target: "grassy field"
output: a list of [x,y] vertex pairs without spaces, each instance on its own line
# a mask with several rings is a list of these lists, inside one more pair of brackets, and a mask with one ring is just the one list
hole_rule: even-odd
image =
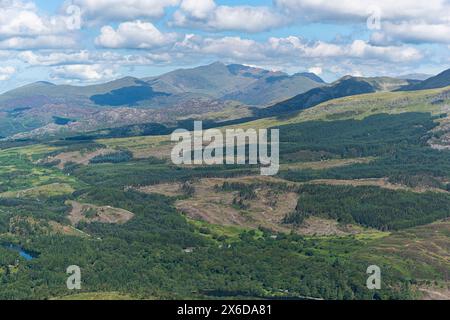
[[49,198],[57,196],[61,196],[69,194],[72,194],[75,190],[71,185],[62,183],[54,183],[52,184],[39,186],[28,189],[17,191],[12,191],[0,193],[0,198]]

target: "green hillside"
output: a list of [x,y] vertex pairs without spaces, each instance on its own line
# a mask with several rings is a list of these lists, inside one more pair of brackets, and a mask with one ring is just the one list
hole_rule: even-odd
[[298,95],[292,98],[261,110],[257,110],[256,114],[261,117],[282,115],[286,113],[292,113],[313,107],[327,101],[343,97],[377,92],[382,91],[392,91],[401,87],[409,83],[408,80],[404,80],[391,78],[360,78],[347,76],[329,85],[319,87]]
[[[72,139],[1,143],[0,155],[0,275],[3,284],[0,288],[0,297],[6,299],[127,299],[131,297],[142,299],[291,298],[342,299],[421,299],[432,292],[444,295],[449,285],[444,271],[449,269],[450,151],[447,144],[449,92],[448,88],[406,92],[377,92],[331,100],[283,118],[269,118],[238,125],[245,128],[280,128],[281,171],[274,177],[261,177],[256,166],[174,166],[169,159],[172,145],[168,136],[129,136],[130,130],[118,131],[116,137],[94,140],[88,134]],[[82,268],[83,290],[77,293],[67,292],[65,268],[74,263]],[[366,267],[375,264],[383,270],[382,290],[370,291],[366,288]],[[15,248],[21,248],[32,260],[22,259]]]
[[410,85],[403,88],[400,89],[402,90],[410,91],[417,90],[423,90],[437,88],[441,88],[446,87],[450,85],[450,69],[447,70],[433,77],[429,77],[429,78],[419,83]]

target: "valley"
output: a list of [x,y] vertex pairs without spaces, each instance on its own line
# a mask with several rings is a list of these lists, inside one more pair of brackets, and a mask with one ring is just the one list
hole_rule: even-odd
[[[449,285],[450,219],[450,151],[448,147],[450,87],[413,91],[386,92],[397,88],[397,82],[388,81],[375,90],[362,94],[333,98],[305,109],[297,103],[287,111],[245,122],[249,107],[231,116],[243,122],[221,126],[219,122],[209,125],[223,130],[230,128],[276,128],[280,130],[280,172],[275,177],[262,177],[256,165],[175,165],[169,160],[173,144],[170,140],[170,125],[161,127],[144,117],[142,125],[100,129],[96,125],[68,135],[46,135],[3,140],[0,146],[0,297],[6,299],[174,299],[261,298],[372,299],[433,299],[447,297]],[[214,66],[227,73],[238,74],[240,80],[219,92],[224,95],[243,85],[245,78],[286,77],[234,66]],[[83,276],[82,292],[68,292],[65,286],[67,265],[80,265]],[[375,292],[366,289],[366,268],[374,263],[383,270],[383,287]],[[160,79],[146,79],[159,90],[176,76],[176,72]],[[6,243],[32,254],[33,260],[25,259],[16,251],[5,248]],[[195,87],[196,94],[206,94],[204,87]],[[226,114],[226,108],[218,107],[214,112]],[[223,83],[213,83],[206,88],[220,87]],[[67,127],[75,124],[68,122],[59,127]],[[193,114],[205,116],[192,108]],[[136,110],[149,111],[139,105]]]

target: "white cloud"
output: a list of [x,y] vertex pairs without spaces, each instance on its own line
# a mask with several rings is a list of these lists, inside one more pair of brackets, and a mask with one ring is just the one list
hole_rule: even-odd
[[282,38],[273,37],[261,42],[249,39],[245,39],[238,37],[205,37],[190,34],[186,36],[184,40],[177,43],[174,49],[179,53],[183,53],[183,58],[194,56],[204,58],[219,59],[227,62],[263,65],[269,69],[288,70],[292,72],[314,68],[314,73],[319,73],[318,65],[324,73],[329,73],[331,69],[340,66],[339,75],[350,74],[377,74],[390,74],[414,63],[421,62],[424,56],[422,52],[413,47],[401,45],[397,46],[376,46],[362,40],[356,40],[347,44],[341,44],[322,41],[309,41],[293,36]]
[[178,11],[176,11],[173,17],[172,25],[182,27],[195,27],[209,30],[220,31],[229,30],[234,31],[257,32],[268,30],[285,24],[287,19],[278,13],[272,8],[261,6],[230,6],[218,5],[212,0],[183,0]]
[[52,16],[44,15],[38,11],[38,9],[34,3],[29,1],[15,0],[0,0],[0,48],[5,49],[13,49],[18,50],[30,48],[63,48],[74,45],[75,41],[70,41],[71,35],[71,31],[66,16]]
[[324,23],[358,24],[366,29],[366,21],[371,17],[375,17],[380,22],[379,29],[372,36],[372,43],[385,45],[391,43],[442,43],[446,44],[450,42],[450,0],[442,0],[415,1],[407,0],[345,0],[339,1],[317,0],[275,0],[273,4],[287,15],[296,18],[301,23],[319,22]]
[[53,66],[65,64],[90,64],[92,60],[92,55],[87,50],[83,50],[78,52],[52,52],[48,54],[36,53],[32,51],[24,51],[18,54],[18,58],[19,58],[26,63],[35,66]]
[[423,19],[429,21],[449,21],[450,13],[450,2],[447,0],[433,0],[423,1],[401,0],[344,0],[340,1],[318,0],[274,0],[275,5],[286,12],[294,13],[306,20],[323,21],[352,21],[366,19],[370,15],[373,8],[377,8],[381,15],[381,20],[398,20]]
[[397,45],[377,46],[362,40],[356,40],[349,43],[336,43],[321,41],[310,41],[294,36],[282,38],[272,37],[264,41],[259,41],[237,37],[202,37],[191,33],[173,47],[176,52],[184,55],[179,59],[188,59],[192,57],[204,58],[208,57],[212,60],[217,59],[232,63],[243,63],[249,65],[259,65],[264,66],[268,69],[275,69],[296,72],[309,69],[316,74],[330,74],[335,70],[338,75],[351,74],[355,75],[370,74],[394,74],[397,70],[403,73],[415,63],[423,62],[424,54],[413,46]]
[[95,82],[109,80],[118,77],[113,68],[106,68],[102,65],[68,65],[64,66],[53,67],[50,77],[53,79],[77,80],[85,82]]
[[4,81],[10,79],[10,78],[16,71],[17,70],[13,67],[9,66],[5,67],[0,67],[0,81]]
[[353,57],[365,59],[376,59],[381,61],[400,62],[410,62],[419,60],[423,57],[422,53],[418,50],[412,47],[400,46],[374,46],[364,41],[360,40],[355,40],[351,45],[347,47],[348,56]]
[[70,17],[66,15],[56,15],[54,16],[46,15],[39,11],[35,4],[29,1],[15,0],[0,0],[0,38],[17,37],[27,37],[62,34],[69,32],[71,30],[69,24]]
[[260,44],[253,40],[245,39],[238,37],[225,37],[223,38],[206,38],[203,42],[200,49],[202,53],[207,54],[213,54],[220,57],[225,57],[239,59],[256,59],[264,57],[264,47]]
[[0,40],[0,49],[16,50],[33,49],[49,49],[68,48],[72,48],[77,46],[77,42],[74,38],[66,36],[50,35],[43,35],[45,36],[29,37],[16,37],[8,38],[4,40]]
[[413,47],[399,46],[374,46],[362,40],[356,40],[349,44],[338,44],[321,41],[311,42],[307,42],[294,36],[283,38],[275,38],[273,37],[268,40],[268,50],[272,56],[281,55],[288,55],[309,58],[348,58],[373,59],[380,61],[402,62],[411,61],[416,61],[422,58],[421,52]]
[[82,12],[83,18],[90,20],[97,20],[108,21],[113,20],[117,21],[132,20],[140,18],[158,18],[163,16],[167,7],[175,6],[179,4],[179,0],[73,0],[73,4],[80,7]]
[[323,72],[323,71],[322,67],[319,66],[315,66],[310,68],[309,67],[308,72],[313,73],[317,75],[321,75]]
[[17,55],[18,58],[25,63],[31,66],[51,66],[74,65],[97,65],[101,64],[107,66],[112,64],[126,66],[131,66],[148,65],[160,63],[167,63],[173,58],[167,53],[151,53],[129,54],[123,54],[108,51],[104,52],[81,50],[82,51],[62,52],[52,52],[48,53],[42,52],[24,51]]
[[96,44],[106,48],[125,48],[148,49],[161,47],[175,42],[177,36],[173,33],[162,33],[151,23],[147,22],[143,22],[139,21],[121,23],[115,31],[111,26],[104,26],[101,30],[101,34],[96,39]]
[[223,30],[242,30],[250,32],[257,32],[266,30],[283,25],[287,21],[279,15],[274,13],[272,9],[265,7],[259,7],[243,6],[237,7],[219,6],[215,12],[215,18],[209,23],[214,29]]
[[435,43],[450,44],[450,24],[428,24],[421,22],[404,22],[399,24],[391,23],[385,23],[383,26],[382,31],[373,33],[370,41],[377,44],[385,44],[394,42],[415,43]]
[[206,19],[216,8],[217,7],[214,1],[215,0],[183,0],[180,6],[181,10],[186,13],[187,13],[192,17],[198,19]]

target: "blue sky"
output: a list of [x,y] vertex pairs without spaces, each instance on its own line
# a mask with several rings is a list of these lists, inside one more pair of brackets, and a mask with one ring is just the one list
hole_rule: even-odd
[[317,0],[82,0],[0,0],[0,92],[35,81],[47,81],[80,85],[102,82],[129,75],[140,77],[155,75],[178,68],[198,66],[220,60],[226,63],[239,63],[292,73],[307,71],[315,72],[329,82],[348,74],[365,76],[386,75],[390,76],[417,73],[435,74],[450,67],[450,0],[413,1],[409,0],[348,0],[344,2]]

